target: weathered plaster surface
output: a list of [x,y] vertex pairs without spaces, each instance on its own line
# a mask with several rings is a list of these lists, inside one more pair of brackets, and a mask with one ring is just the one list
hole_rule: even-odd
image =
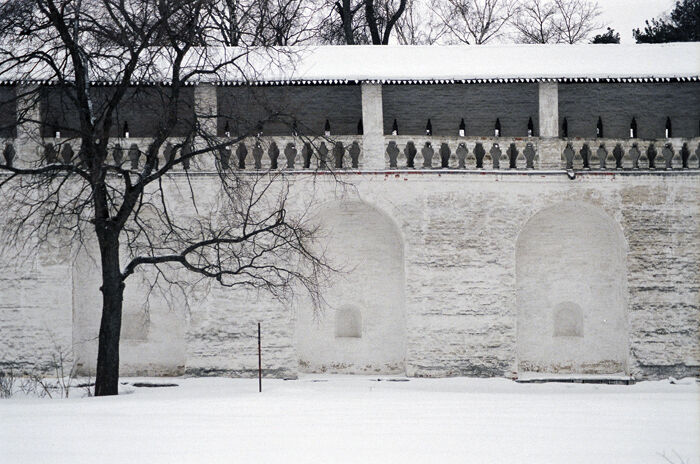
[[[697,374],[700,363],[700,177],[695,174],[581,174],[571,181],[565,174],[551,175],[532,173],[524,175],[431,172],[343,175],[349,186],[340,189],[331,176],[293,175],[291,210],[299,210],[312,193],[325,201],[358,200],[396,226],[395,235],[377,232],[376,228],[355,226],[365,213],[343,218],[352,225],[340,233],[334,257],[348,256],[366,268],[350,278],[357,287],[355,298],[366,298],[368,306],[379,297],[404,302],[405,326],[405,374],[413,376],[473,375],[478,376],[511,376],[518,371],[518,314],[517,243],[526,224],[540,212],[563,203],[587,205],[581,211],[610,218],[610,231],[618,229],[626,246],[623,257],[627,288],[623,297],[627,324],[616,324],[620,344],[629,346],[626,369],[637,378]],[[300,303],[289,309],[261,294],[215,287],[197,292],[188,310],[181,304],[152,301],[147,331],[132,324],[122,346],[123,373],[173,373],[251,375],[257,367],[257,321],[263,322],[263,360],[267,375],[292,376],[301,370],[315,370],[316,363],[300,367],[299,346],[314,346],[314,331],[299,331],[297,321],[308,317],[311,308]],[[77,261],[74,266],[64,258],[68,250],[51,250],[37,257],[34,267],[21,268],[4,258],[0,298],[0,362],[26,365],[45,362],[52,355],[46,324],[64,340],[72,338],[78,353],[91,354],[77,345],[96,337],[98,295],[94,271]],[[568,263],[585,274],[594,271],[585,251],[602,256],[610,243],[621,243],[612,232],[579,235],[556,246],[557,236],[543,234],[553,245],[538,244],[541,279],[562,279],[562,256],[547,251],[575,248],[577,258]],[[216,194],[216,176],[192,176],[193,188],[203,196]],[[383,276],[381,272],[400,273],[396,246],[388,243],[393,235],[402,243],[404,287],[396,286],[398,275]],[[139,316],[140,291],[134,288],[126,317]],[[340,357],[346,371],[361,371],[368,363]],[[381,355],[401,343],[389,331]],[[611,289],[621,289],[623,278],[610,276]],[[334,294],[340,307],[346,291]],[[576,269],[564,274],[568,280],[576,277]],[[547,297],[535,292],[535,297],[546,303]],[[552,337],[551,327],[540,336]],[[375,263],[383,263],[383,271],[375,269]],[[576,289],[571,298],[582,298]],[[331,220],[339,228],[344,221]]]

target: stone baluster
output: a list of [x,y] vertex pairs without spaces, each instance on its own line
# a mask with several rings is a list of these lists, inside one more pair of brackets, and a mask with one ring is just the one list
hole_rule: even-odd
[[313,149],[310,143],[308,142],[307,142],[303,144],[302,151],[302,157],[303,163],[302,168],[305,169],[310,169],[311,165],[311,159],[313,155]]
[[421,153],[423,157],[423,163],[422,167],[426,169],[432,168],[432,158],[434,154],[434,150],[430,142],[426,142],[421,150]]
[[563,157],[565,164],[565,169],[569,170],[574,168],[573,162],[574,160],[574,150],[571,143],[567,143],[563,153]]
[[653,142],[652,142],[647,149],[647,151],[648,165],[649,169],[656,169],[658,164],[659,159],[658,158],[658,153],[656,148]]
[[671,143],[667,143],[662,150],[663,165],[659,166],[657,163],[657,167],[664,169],[672,169],[673,165],[674,151],[673,147]]
[[599,162],[599,168],[603,170],[607,169],[608,159],[607,161],[608,155],[608,151],[606,148],[604,143],[601,143],[598,149],[597,150],[597,155]]
[[238,161],[237,165],[238,169],[245,169],[246,167],[245,161],[247,156],[248,152],[247,148],[244,142],[240,142],[236,150],[237,161]]
[[328,170],[328,155],[329,151],[325,143],[326,142],[321,142],[317,150],[319,159],[318,158],[319,164],[319,169],[324,170]]
[[700,142],[694,152],[694,158],[692,158],[689,162],[689,167],[692,168],[700,169]]
[[231,148],[225,147],[220,147],[219,150],[219,165],[221,170],[226,170],[230,169]]
[[620,143],[617,143],[614,148],[613,150],[613,154],[615,165],[615,169],[622,169],[623,167],[623,160],[625,151]]
[[11,167],[14,165],[16,156],[16,151],[13,144],[7,141],[3,150],[3,161],[6,165]]
[[467,158],[469,151],[465,143],[460,141],[455,152],[457,157],[458,163],[458,168],[463,169],[467,169]]
[[404,153],[406,158],[406,167],[411,169],[415,168],[415,159],[417,155],[417,150],[413,141],[409,141],[404,149]]
[[489,153],[490,153],[492,164],[493,169],[500,169],[501,161],[502,151],[500,148],[498,143],[494,143],[491,148]]
[[261,145],[260,140],[256,140],[255,144],[254,144],[252,152],[254,163],[254,169],[258,170],[262,169],[262,159],[264,151]]
[[451,151],[448,144],[444,142],[443,142],[440,147],[439,151],[441,163],[441,168],[449,168],[449,166]]
[[[121,166],[124,158],[123,151],[121,145],[117,143],[113,148],[112,153],[112,157],[114,162],[117,166]],[[169,142],[166,146],[166,150],[167,150],[169,146],[172,150],[172,146]]]
[[389,162],[389,169],[396,169],[398,166],[398,161],[399,149],[395,141],[390,141],[387,147],[386,151],[388,156]]
[[591,169],[592,161],[592,153],[588,144],[589,143],[584,143],[581,148],[579,152],[582,161],[582,165],[583,169]]
[[476,166],[474,166],[478,169],[484,169],[486,154],[486,152],[481,142],[477,142],[475,146],[474,151]]
[[[639,169],[639,161],[641,154],[637,143],[633,143],[632,147],[628,151],[629,158],[627,158],[631,164],[629,168],[634,169]],[[628,168],[626,165],[622,167]]]
[[74,152],[72,147],[69,143],[65,143],[62,148],[61,151],[61,158],[63,163],[66,164],[70,164],[72,161],[74,156]]
[[342,142],[338,141],[334,144],[333,149],[334,167],[337,169],[341,169],[344,167],[343,160],[345,149]]
[[349,154],[351,158],[351,165],[353,169],[359,169],[359,164],[360,156],[362,151],[358,142],[357,141],[353,141],[349,150]]
[[295,169],[295,161],[297,154],[297,150],[294,143],[290,142],[286,145],[284,153],[286,160],[286,169]]
[[278,161],[280,152],[276,142],[272,141],[268,149],[268,155],[270,159],[270,169],[274,170],[278,169]]

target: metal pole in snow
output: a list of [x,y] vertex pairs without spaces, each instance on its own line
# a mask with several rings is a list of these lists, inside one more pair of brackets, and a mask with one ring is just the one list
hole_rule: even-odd
[[259,392],[262,392],[262,374],[261,353],[261,325],[262,324],[258,323],[258,362]]

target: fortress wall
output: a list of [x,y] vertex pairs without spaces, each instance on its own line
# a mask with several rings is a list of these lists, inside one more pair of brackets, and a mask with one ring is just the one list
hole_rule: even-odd
[[[618,330],[614,335],[629,346],[627,370],[639,378],[697,374],[700,363],[700,213],[700,178],[695,174],[676,173],[659,175],[579,174],[574,181],[563,175],[453,174],[436,173],[348,174],[342,177],[352,185],[341,188],[330,177],[294,176],[292,212],[314,193],[325,201],[360,200],[395,223],[403,244],[405,285],[405,372],[411,376],[513,376],[518,369],[516,244],[527,223],[541,211],[565,203],[579,203],[611,219],[620,230],[626,246],[624,257],[627,284],[626,299],[627,330]],[[125,320],[126,337],[122,349],[123,373],[177,373],[253,375],[257,366],[255,334],[258,320],[263,326],[263,362],[267,375],[294,376],[299,370],[295,321],[311,308],[298,302],[293,310],[261,294],[212,286],[210,290],[197,289],[187,312],[177,305],[153,304],[151,325],[145,332]],[[41,363],[50,353],[46,331],[38,329],[43,320],[64,339],[72,330],[74,340],[96,337],[96,323],[71,323],[95,301],[76,274],[63,258],[52,261],[40,254],[35,268],[18,268],[6,261],[0,301],[1,362]],[[603,234],[591,234],[566,242],[565,247],[575,247],[584,273],[592,272],[586,256],[613,238]],[[560,247],[539,243],[542,264],[538,279],[562,279]],[[372,262],[386,245],[379,239],[363,248],[352,244],[357,260]],[[216,177],[203,175],[191,177],[194,190],[206,196],[216,193]],[[189,188],[173,185],[173,202],[188,204],[176,195],[185,195]],[[578,276],[575,268],[563,276],[570,281]],[[586,291],[569,282],[572,293]],[[552,337],[552,331],[542,329],[541,337]],[[126,315],[138,316],[131,308]],[[545,241],[556,237],[543,235]]]
[[493,136],[496,119],[499,118],[502,126],[502,136],[527,136],[528,118],[532,118],[536,135],[538,133],[539,99],[538,83],[520,83],[518,84],[449,84],[427,85],[382,85],[383,103],[384,134],[392,134],[393,119],[397,119],[399,134],[425,134],[427,121],[430,117],[434,135],[457,135],[461,118],[465,119],[467,136]]
[[323,296],[328,306],[321,311],[314,311],[307,303],[297,306],[296,343],[300,369],[307,372],[372,373],[405,373],[406,315],[404,265],[404,244],[399,229],[389,216],[366,202],[348,198],[322,204],[314,213],[314,222],[319,228],[319,251],[323,250],[324,254],[340,272],[332,276]]
[[16,123],[16,115],[15,86],[0,86],[0,138],[5,137],[12,137],[15,133],[14,126]]
[[[130,137],[153,137],[157,132],[159,125],[165,122],[164,110],[168,104],[165,100],[170,87],[147,87],[130,87],[117,109],[111,136],[121,136],[125,122],[128,123]],[[61,130],[61,137],[75,136],[80,126],[77,108],[66,92],[60,86],[44,86],[41,90],[41,117],[45,124],[42,127],[42,137],[54,137],[54,124],[59,124],[65,128]],[[170,136],[177,137],[187,135],[191,130],[194,119],[194,86],[180,89],[181,94],[178,109],[178,121]],[[94,95],[93,105],[96,113],[100,112],[107,103],[113,90],[109,87],[93,87],[92,91]]]
[[0,247],[0,371],[12,369],[17,373],[39,370],[45,370],[53,373],[54,362],[61,352],[72,360],[71,352],[72,344],[72,267],[65,249],[52,244],[47,246],[28,247],[19,259],[16,255],[17,250],[6,247]]
[[[266,121],[263,127],[264,135],[291,135],[291,123],[297,121],[299,133],[311,136],[323,135],[326,118],[330,122],[332,134],[343,134],[350,135],[357,134],[358,123],[362,117],[361,87],[357,85],[316,85],[312,86],[266,86],[258,87],[229,86],[217,87],[218,113],[218,134],[223,136],[227,119],[231,134],[244,133],[255,129],[258,121]],[[278,113],[280,117],[270,118]]]
[[604,128],[604,136],[610,138],[629,138],[631,121],[635,116],[638,127],[638,137],[643,138],[665,138],[666,117],[672,118],[673,137],[698,137],[700,133],[700,82],[686,82],[684,83],[595,83],[559,84],[559,110],[560,128],[566,116],[569,129],[569,136],[591,138],[596,136],[596,126],[599,115],[602,119]]

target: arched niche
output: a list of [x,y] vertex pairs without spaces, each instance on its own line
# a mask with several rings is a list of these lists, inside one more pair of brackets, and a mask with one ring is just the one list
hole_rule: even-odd
[[605,374],[627,372],[628,344],[626,256],[626,243],[619,225],[598,207],[583,202],[564,202],[540,211],[529,220],[520,233],[516,244],[517,306],[517,348],[518,370],[522,372]]
[[553,319],[553,337],[583,337],[583,310],[578,304],[571,302],[564,302],[559,304],[554,308]]
[[362,315],[359,308],[346,306],[336,311],[335,318],[335,334],[336,338],[362,338]]
[[[123,299],[120,339],[120,374],[125,375],[181,375],[185,362],[185,316],[184,305],[177,305],[174,298],[169,299],[163,298],[162,293],[152,288],[155,277],[155,269],[144,266],[126,280]],[[99,248],[91,239],[84,247],[78,250],[73,262],[73,349],[78,362],[78,373],[93,376],[96,369],[99,330],[102,307],[102,297],[99,290],[101,283],[101,271],[99,263]],[[146,209],[142,219],[147,222],[152,217]],[[125,253],[121,253],[122,263],[127,259]]]
[[334,267],[339,269],[323,294],[328,306],[317,312],[309,305],[300,304],[296,313],[295,341],[301,370],[308,372],[377,373],[400,373],[405,371],[405,287],[403,241],[398,226],[384,213],[361,200],[335,201],[323,205],[313,218],[319,228],[317,245]]

